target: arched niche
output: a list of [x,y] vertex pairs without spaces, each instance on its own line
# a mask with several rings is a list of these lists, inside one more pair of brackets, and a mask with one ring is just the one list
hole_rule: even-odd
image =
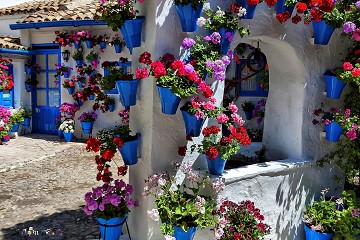
[[258,36],[242,39],[237,35],[231,45],[232,51],[240,43],[245,43],[256,46],[258,41],[262,52],[266,55],[269,67],[269,87],[270,89],[266,105],[264,125],[263,142],[267,149],[268,157],[271,160],[276,160],[290,158],[302,158],[302,144],[303,138],[302,134],[303,116],[303,109],[305,94],[304,84],[306,76],[306,70],[302,60],[292,46],[288,42],[266,36]]

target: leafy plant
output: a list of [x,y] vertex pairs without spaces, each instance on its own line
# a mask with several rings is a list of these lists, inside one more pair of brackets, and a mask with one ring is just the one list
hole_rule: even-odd
[[97,116],[97,115],[94,111],[91,111],[87,112],[83,112],[78,118],[79,121],[84,122],[94,122],[96,120]]
[[95,61],[97,61],[99,57],[99,54],[97,53],[93,50],[86,56],[86,60],[90,62]]
[[134,140],[138,137],[136,136],[131,136],[130,133],[131,133],[130,126],[126,124],[122,125],[119,125],[115,126],[114,131],[114,135],[121,139],[124,142],[126,142]]
[[20,108],[12,109],[11,112],[10,123],[12,124],[19,123],[23,121],[24,121],[24,119],[23,114],[24,110],[21,106]]
[[84,58],[83,54],[83,50],[84,49],[80,48],[76,50],[75,50],[72,56],[73,59],[76,60],[83,60]]
[[241,105],[242,110],[245,112],[252,112],[255,108],[255,106],[252,102],[248,101],[244,101]]
[[[178,180],[173,176],[166,172],[161,174],[156,174],[149,176],[147,180],[145,180],[146,185],[144,189],[144,196],[155,196],[155,208],[149,211],[148,214],[153,220],[162,222],[161,231],[166,238],[174,234],[174,226],[181,227],[185,232],[191,227],[198,227],[202,229],[206,227],[214,225],[216,216],[214,214],[216,206],[216,195],[223,189],[224,185],[220,179],[213,181],[207,176],[202,176],[198,173],[193,172],[190,165],[185,163],[182,164],[174,163],[176,171],[178,169],[181,174],[185,175],[185,179],[183,183]],[[205,190],[205,188],[209,186],[212,188],[211,192]]]

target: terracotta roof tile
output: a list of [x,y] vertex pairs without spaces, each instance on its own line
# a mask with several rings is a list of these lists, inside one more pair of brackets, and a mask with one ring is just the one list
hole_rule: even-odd
[[0,15],[10,15],[21,14],[34,13],[38,11],[54,11],[63,10],[67,9],[66,4],[71,2],[74,0],[49,0],[51,1],[43,0],[37,0],[33,1],[27,2],[13,6],[2,8],[0,8]]
[[15,37],[8,35],[0,35],[0,48],[10,49],[15,50],[27,50],[28,48],[24,46],[20,45],[20,39],[19,37]]

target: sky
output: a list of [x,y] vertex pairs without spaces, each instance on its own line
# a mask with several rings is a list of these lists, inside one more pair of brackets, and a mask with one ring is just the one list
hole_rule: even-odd
[[10,6],[16,5],[21,3],[31,1],[29,0],[0,0],[0,8],[2,8]]

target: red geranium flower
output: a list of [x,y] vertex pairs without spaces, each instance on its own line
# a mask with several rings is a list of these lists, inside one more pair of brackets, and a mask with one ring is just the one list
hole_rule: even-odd
[[302,18],[297,14],[293,17],[291,18],[293,19],[291,19],[294,24],[296,24],[302,20]]
[[344,70],[347,71],[352,70],[353,69],[353,65],[349,62],[344,62],[343,65]]
[[210,146],[209,148],[205,150],[205,153],[210,161],[210,159],[214,159],[219,156],[217,155],[219,154],[217,148],[214,146]]
[[360,69],[358,68],[353,68],[352,72],[351,73],[354,77],[358,77],[360,74]]
[[100,156],[103,158],[110,161],[114,156],[115,154],[115,152],[109,149],[105,150],[103,154]]
[[178,150],[178,154],[181,156],[185,156],[186,154],[187,147],[185,146],[181,146],[183,147],[179,147]]
[[269,6],[274,6],[277,2],[277,0],[265,0],[266,4]]
[[120,147],[121,147],[125,144],[124,143],[120,138],[115,138],[114,137],[113,142]]
[[303,14],[306,9],[307,9],[307,5],[305,3],[299,2],[298,2],[296,6],[297,10],[298,15],[299,14]]
[[99,140],[95,138],[89,138],[87,142],[86,150],[88,151],[93,150],[91,151],[98,152],[100,150],[100,146],[101,144],[100,140]]

